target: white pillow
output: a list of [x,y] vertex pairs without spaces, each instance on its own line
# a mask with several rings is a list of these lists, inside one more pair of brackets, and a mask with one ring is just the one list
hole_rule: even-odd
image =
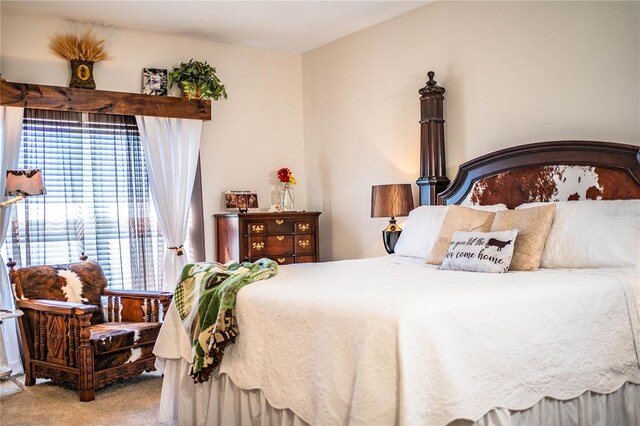
[[[394,249],[396,255],[413,257],[425,259],[430,252],[437,237],[447,212],[449,206],[420,206],[411,211]],[[505,204],[497,204],[486,206],[464,205],[466,207],[484,211],[495,211],[508,210]]]
[[448,251],[438,269],[447,270],[476,272],[503,273],[508,271],[512,259],[516,237],[518,233],[517,229],[503,231],[485,232],[475,232],[457,231],[453,234]]
[[[571,201],[557,202],[552,226],[547,239],[540,264],[541,268],[636,268],[640,267],[640,200],[617,200],[613,201]],[[518,209],[539,205],[543,203],[529,203],[516,207]]]

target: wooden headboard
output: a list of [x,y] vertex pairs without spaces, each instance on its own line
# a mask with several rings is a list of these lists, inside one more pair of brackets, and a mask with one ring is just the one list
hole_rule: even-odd
[[504,203],[511,209],[523,203],[538,201],[640,199],[640,146],[605,142],[587,141],[553,141],[517,146],[487,154],[467,162],[460,166],[457,176],[450,185],[446,173],[444,118],[444,90],[434,79],[434,73],[429,71],[427,84],[419,90],[421,107],[420,176],[418,182],[421,205],[448,204],[476,204],[483,205]]
[[638,146],[604,142],[588,141],[551,141],[517,146],[490,153],[462,164],[456,177],[449,187],[438,195],[443,204],[473,204],[482,205],[504,203],[511,209],[525,202],[546,201],[640,199],[640,155]]

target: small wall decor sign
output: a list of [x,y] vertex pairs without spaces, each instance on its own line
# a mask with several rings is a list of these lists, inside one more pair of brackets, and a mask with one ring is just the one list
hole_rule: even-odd
[[167,69],[149,68],[143,68],[143,88],[142,93],[148,95],[167,96]]
[[253,190],[231,190],[225,192],[225,205],[228,210],[235,210],[237,209],[241,212],[246,212],[250,209],[258,209],[258,202],[257,191]]

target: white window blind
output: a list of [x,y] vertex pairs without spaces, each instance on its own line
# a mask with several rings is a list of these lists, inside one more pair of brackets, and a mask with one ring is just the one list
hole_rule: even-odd
[[102,266],[110,286],[115,288],[156,290],[162,288],[162,270],[165,248],[150,195],[146,165],[135,119],[131,116],[77,113],[25,109],[19,168],[29,169],[38,168],[43,170],[47,195],[27,198],[13,209],[11,230],[5,241],[4,253],[20,266],[76,262],[83,253]]

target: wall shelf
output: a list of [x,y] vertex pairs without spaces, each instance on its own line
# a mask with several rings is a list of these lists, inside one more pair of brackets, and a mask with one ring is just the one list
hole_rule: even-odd
[[189,100],[181,98],[79,88],[75,88],[10,82],[2,79],[0,90],[0,105],[37,109],[112,114],[153,116],[192,119],[211,121],[211,100]]

